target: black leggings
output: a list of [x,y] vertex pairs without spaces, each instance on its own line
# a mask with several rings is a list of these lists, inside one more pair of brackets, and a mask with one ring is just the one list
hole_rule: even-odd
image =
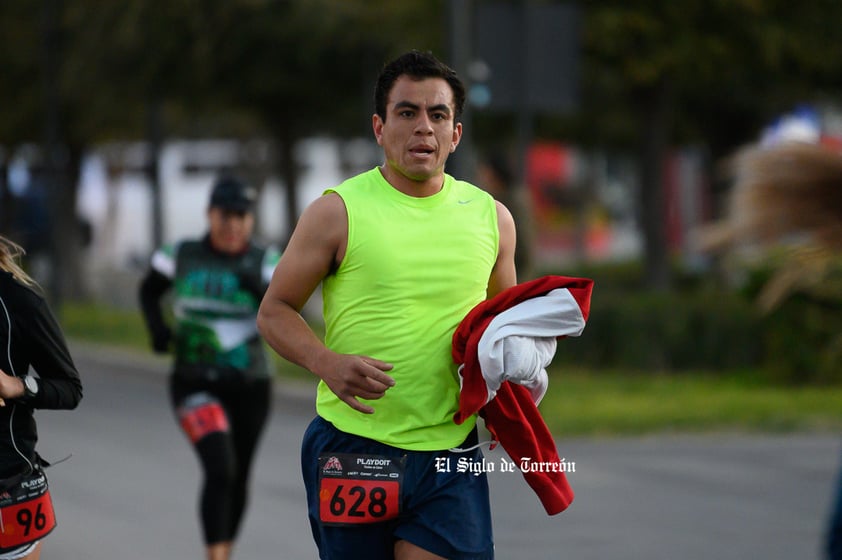
[[183,379],[173,376],[170,383],[171,402],[175,410],[189,396],[201,392],[207,392],[218,400],[224,409],[230,428],[227,432],[216,432],[199,439],[194,445],[204,473],[204,481],[200,499],[200,510],[204,540],[207,545],[235,540],[247,504],[249,475],[258,442],[268,417],[270,404],[271,382],[267,379],[243,381],[234,384],[229,382],[224,385]]

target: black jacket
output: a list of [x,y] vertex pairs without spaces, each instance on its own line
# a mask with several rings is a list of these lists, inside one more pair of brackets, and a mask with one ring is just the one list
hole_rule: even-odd
[[39,385],[38,395],[30,399],[7,399],[5,407],[0,407],[0,478],[4,478],[25,470],[34,458],[37,439],[37,430],[33,413],[34,409],[74,409],[82,398],[82,384],[59,325],[43,297],[32,289],[18,282],[8,272],[0,271],[0,369],[7,374],[22,377],[30,373],[30,366],[37,374]]

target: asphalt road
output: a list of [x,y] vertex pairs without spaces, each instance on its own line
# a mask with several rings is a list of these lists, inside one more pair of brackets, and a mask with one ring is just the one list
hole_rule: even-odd
[[[576,465],[569,478],[577,496],[571,507],[559,516],[548,517],[519,473],[490,473],[498,560],[594,559],[735,560],[819,560],[820,542],[842,449],[842,437],[831,435],[744,436],[671,436],[629,439],[558,439],[558,446],[566,461]],[[76,344],[72,348],[85,385],[85,397],[77,411],[39,411],[40,451],[50,461],[73,456],[48,470],[59,527],[46,539],[41,560],[121,560],[198,559],[203,557],[198,528],[196,497],[199,483],[197,462],[168,409],[164,374],[167,362],[145,356],[124,354]],[[310,387],[277,387],[273,413],[255,465],[250,509],[234,557],[238,559],[308,560],[317,558],[307,522],[298,464],[298,448],[303,431],[313,413]],[[487,454],[489,461],[498,464],[507,457],[498,449]]]

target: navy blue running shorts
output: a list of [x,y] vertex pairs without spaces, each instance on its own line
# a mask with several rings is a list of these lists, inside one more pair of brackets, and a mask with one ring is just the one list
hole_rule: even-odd
[[[483,457],[480,448],[466,452],[436,451],[407,451],[338,430],[329,422],[317,416],[310,424],[303,438],[301,455],[303,476],[307,495],[309,520],[321,560],[394,560],[394,542],[405,540],[435,554],[453,560],[493,560],[494,556],[488,482],[485,472],[460,472],[456,464],[482,464]],[[469,448],[477,443],[476,428],[459,448]]]

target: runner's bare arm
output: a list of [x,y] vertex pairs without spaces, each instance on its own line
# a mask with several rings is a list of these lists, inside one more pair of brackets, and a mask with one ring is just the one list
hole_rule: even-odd
[[514,220],[509,210],[501,202],[496,202],[499,233],[499,245],[497,258],[490,277],[487,293],[489,299],[517,283],[517,273],[514,261],[516,240],[516,230]]
[[327,348],[302,317],[300,311],[323,279],[334,271],[343,258],[347,237],[347,217],[344,204],[337,194],[328,194],[317,199],[304,211],[276,268],[259,310],[257,321],[259,331],[270,346],[282,357],[310,371],[325,382],[328,386],[343,402],[362,413],[374,413],[373,408],[360,402],[357,398],[374,399],[382,397],[386,390],[394,384],[394,380],[384,372],[391,369],[392,365],[370,357],[338,354]]

